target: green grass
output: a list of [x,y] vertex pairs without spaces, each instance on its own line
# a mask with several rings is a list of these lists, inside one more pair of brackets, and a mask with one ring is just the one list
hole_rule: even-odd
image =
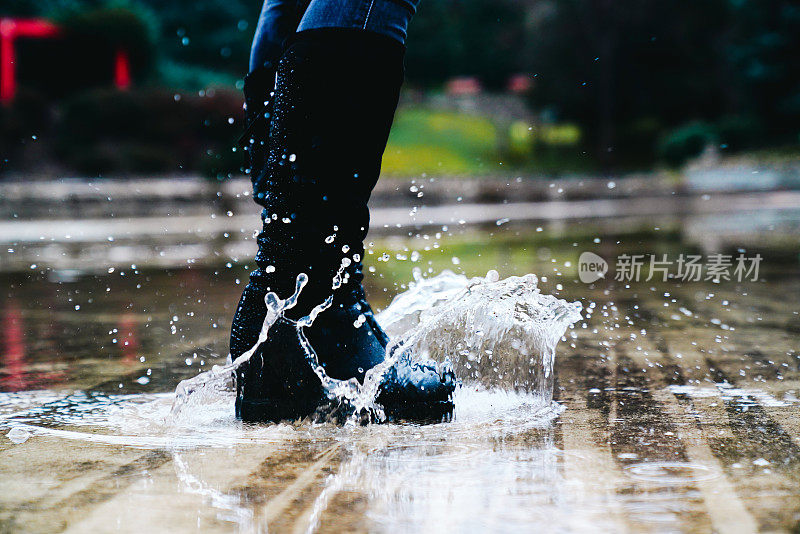
[[383,174],[407,177],[424,173],[431,174],[481,174],[497,169],[498,165],[496,129],[490,120],[480,117],[444,111],[434,111],[418,108],[407,108],[398,110],[383,160]]
[[[590,172],[595,168],[594,161],[581,151],[578,144],[581,132],[574,126],[567,124],[553,125],[540,133],[542,144],[534,150],[532,137],[524,123],[512,124],[505,153],[499,149],[499,133],[491,118],[449,111],[433,110],[422,107],[406,107],[398,110],[383,159],[382,174],[388,177],[396,177],[449,175],[476,176],[509,172],[541,173]],[[519,128],[524,125],[524,132]]]

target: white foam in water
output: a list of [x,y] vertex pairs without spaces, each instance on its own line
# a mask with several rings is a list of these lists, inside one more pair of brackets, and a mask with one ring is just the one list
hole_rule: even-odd
[[[485,278],[471,278],[446,271],[435,277],[424,280],[417,272],[410,288],[395,298],[389,307],[376,317],[392,339],[385,361],[367,372],[363,385],[355,379],[344,381],[329,377],[317,360],[312,347],[301,336],[309,363],[319,377],[328,396],[352,406],[355,415],[367,410],[379,420],[383,418],[382,408],[375,401],[383,374],[401,357],[428,358],[454,367],[457,376],[465,384],[529,395],[542,407],[549,405],[552,399],[553,369],[556,345],[571,324],[580,319],[581,305],[577,302],[570,303],[539,292],[536,275],[513,276],[500,281],[497,271],[490,271]],[[294,295],[283,301],[272,292],[266,296],[267,314],[258,341],[253,348],[225,366],[218,366],[178,385],[172,412],[173,421],[179,419],[185,406],[219,402],[221,397],[231,400],[235,394],[234,371],[248,360],[269,334],[269,329],[283,312],[293,307],[307,280],[306,275],[300,274]],[[298,330],[311,325],[317,315],[331,305],[330,298],[296,323]],[[346,259],[334,281],[334,289],[343,283],[341,273],[347,265]]]

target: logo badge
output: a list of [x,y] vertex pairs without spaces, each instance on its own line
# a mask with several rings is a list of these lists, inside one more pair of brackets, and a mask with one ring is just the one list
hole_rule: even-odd
[[578,271],[579,279],[584,283],[592,283],[605,276],[608,271],[608,264],[603,258],[596,254],[587,251],[582,253],[579,258],[578,265]]

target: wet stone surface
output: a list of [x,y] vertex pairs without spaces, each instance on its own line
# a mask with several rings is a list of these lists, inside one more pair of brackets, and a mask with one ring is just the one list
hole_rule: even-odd
[[4,273],[0,303],[0,531],[55,532],[117,531],[368,532],[428,531],[647,532],[797,532],[800,527],[800,284],[796,246],[747,248],[764,256],[760,282],[614,281],[612,276],[587,285],[578,280],[575,267],[578,255],[587,249],[609,259],[624,253],[708,253],[682,224],[673,220],[648,229],[577,224],[543,230],[510,223],[484,230],[388,236],[376,241],[366,261],[376,269],[367,279],[371,300],[381,308],[411,280],[411,268],[453,269],[477,276],[494,267],[504,276],[537,273],[543,292],[583,302],[585,315],[557,346],[554,397],[562,408],[542,411],[513,390],[485,390],[467,382],[459,391],[453,421],[433,425],[395,424],[349,427],[321,424],[243,425],[234,420],[232,405],[208,405],[171,424],[165,423],[176,383],[225,360],[230,320],[246,277],[247,261],[222,261],[218,266],[165,270],[118,266],[112,271],[52,271],[41,265],[27,273]]

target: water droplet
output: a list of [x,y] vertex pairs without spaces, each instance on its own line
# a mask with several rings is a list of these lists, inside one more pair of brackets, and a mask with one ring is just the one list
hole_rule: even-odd
[[28,430],[18,427],[13,427],[5,436],[11,441],[16,444],[20,444],[25,442],[30,438],[32,434]]

